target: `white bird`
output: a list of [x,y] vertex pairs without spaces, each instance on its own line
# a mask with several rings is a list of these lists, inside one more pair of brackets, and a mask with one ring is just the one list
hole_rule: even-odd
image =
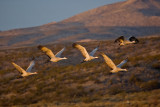
[[116,66],[113,62],[108,56],[103,53],[100,54],[103,56],[103,57],[106,63],[112,70],[109,72],[115,73],[121,71],[127,71],[129,70],[125,69],[120,68],[126,63],[128,59],[123,60],[121,63]]
[[57,62],[64,59],[68,59],[65,57],[62,58],[60,57],[63,52],[65,49],[66,48],[64,48],[55,55],[54,55],[52,51],[46,47],[40,45],[37,47],[49,57],[51,62]]
[[79,49],[77,50],[81,50],[80,51],[85,58],[83,61],[83,62],[90,61],[90,60],[98,58],[99,57],[94,57],[95,52],[98,50],[99,46],[97,47],[88,54],[87,50],[85,49],[86,48],[78,44],[74,43],[72,45],[73,47]]
[[30,63],[30,64],[26,70],[26,71],[18,65],[13,62],[12,63],[15,68],[21,73],[22,73],[22,76],[25,77],[30,75],[37,74],[37,72],[32,72],[34,73],[30,72],[33,67],[35,64],[34,60],[33,59]]
[[114,41],[117,42],[119,42],[120,47],[121,46],[129,44],[136,44],[140,41],[138,39],[133,36],[128,39],[130,40],[126,40],[125,41],[124,36],[122,36],[118,38]]

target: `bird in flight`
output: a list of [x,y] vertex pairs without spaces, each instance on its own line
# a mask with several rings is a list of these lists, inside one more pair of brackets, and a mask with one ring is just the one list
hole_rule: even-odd
[[125,41],[124,36],[121,36],[115,40],[115,44],[117,42],[119,42],[120,47],[121,46],[129,44],[135,44],[139,43],[139,40],[133,36],[128,39],[130,40],[126,40]]
[[65,57],[61,58],[61,55],[65,49],[66,48],[64,48],[55,55],[53,54],[52,50],[51,50],[46,47],[39,45],[38,48],[39,49],[43,52],[49,57],[51,62],[57,62],[64,59],[68,59]]
[[106,64],[112,69],[110,72],[115,73],[121,71],[127,71],[129,70],[125,69],[120,68],[126,63],[128,59],[126,59],[122,61],[121,62],[121,63],[116,66],[112,60],[106,55],[103,53],[100,54],[102,55],[104,59]]
[[30,64],[26,70],[26,71],[18,65],[13,62],[12,63],[15,68],[21,73],[22,73],[22,77],[31,76],[29,75],[37,74],[37,72],[31,72],[32,69],[35,64],[35,61],[33,59],[30,63]]
[[78,44],[74,43],[72,45],[73,47],[78,49],[84,57],[85,58],[82,62],[82,63],[88,61],[98,58],[99,57],[94,57],[95,52],[98,50],[99,46],[97,47],[88,54],[88,53],[85,47],[82,46]]

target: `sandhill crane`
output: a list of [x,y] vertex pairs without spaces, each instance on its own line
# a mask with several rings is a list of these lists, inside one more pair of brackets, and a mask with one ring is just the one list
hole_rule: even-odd
[[30,63],[30,64],[26,70],[26,71],[18,65],[13,62],[12,63],[15,68],[21,73],[22,73],[22,76],[25,77],[30,75],[37,74],[37,72],[32,72],[34,73],[30,72],[33,67],[35,64],[34,60],[33,59]]
[[55,55],[54,55],[52,51],[46,47],[39,45],[38,48],[39,49],[43,52],[49,57],[51,62],[57,62],[64,59],[68,59],[65,57],[62,58],[60,57],[63,52],[65,49],[66,48],[64,48]]
[[83,62],[90,61],[90,60],[98,58],[99,57],[94,57],[95,52],[98,50],[99,46],[97,47],[88,54],[87,50],[85,49],[86,48],[78,44],[74,43],[72,45],[73,47],[79,49],[77,50],[81,50],[80,51],[85,58],[82,62],[83,64]]
[[119,45],[121,46],[129,44],[136,44],[140,41],[138,39],[133,36],[128,39],[130,40],[126,40],[125,41],[124,36],[122,36],[118,38],[114,41],[116,42],[120,42]]
[[123,60],[121,63],[116,66],[113,62],[108,56],[103,53],[100,54],[103,56],[103,57],[106,63],[112,70],[109,72],[115,73],[121,71],[127,71],[129,70],[125,69],[120,68],[126,63],[128,59]]

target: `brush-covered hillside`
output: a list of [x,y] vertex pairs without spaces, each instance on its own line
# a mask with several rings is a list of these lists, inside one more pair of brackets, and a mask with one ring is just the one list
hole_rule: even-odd
[[[83,59],[81,53],[76,49],[72,47],[72,43],[60,44],[56,44],[44,45],[50,48],[55,53],[65,46],[66,50],[61,55],[68,58],[67,60],[63,60],[57,63],[45,63],[49,58],[36,47],[38,46],[30,47],[4,50],[0,50],[0,106],[6,107],[4,106],[24,107],[26,104],[30,107],[78,107],[76,106],[85,107],[104,107],[108,106],[113,107],[140,107],[144,106],[149,107],[149,106],[156,107],[160,106],[160,41],[160,37],[150,37],[148,38],[139,38],[139,44],[133,44],[124,46],[119,48],[119,44],[114,44],[114,40],[109,40],[89,42],[80,42],[79,44],[85,46],[88,51],[92,50],[100,43],[99,51],[94,55],[100,58],[84,63],[80,63]],[[128,56],[128,61],[122,68],[128,69],[128,72],[109,73],[110,69],[105,63],[103,58],[101,57],[100,52],[104,52],[106,54],[112,59],[115,64],[118,64]],[[38,72],[38,74],[23,78],[19,77],[22,75],[12,66],[11,62],[14,62],[26,70],[33,56],[35,57],[36,64],[32,71],[33,72]]]
[[127,0],[125,1],[103,6],[93,9],[87,11],[76,15],[70,18],[63,20],[59,22],[51,22],[51,23],[40,26],[20,29],[16,29],[7,31],[0,32],[0,45],[1,49],[4,48],[9,48],[27,46],[34,46],[40,44],[56,43],[63,42],[72,42],[89,39],[90,40],[99,40],[112,39],[117,37],[121,35],[123,35],[127,37],[132,36],[143,36],[160,35],[160,1],[158,0]]

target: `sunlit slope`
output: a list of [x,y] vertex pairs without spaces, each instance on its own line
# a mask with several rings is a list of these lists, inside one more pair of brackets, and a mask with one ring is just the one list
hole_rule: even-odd
[[[159,51],[160,44],[160,37],[152,37],[150,38],[138,38],[140,42],[137,44],[127,45],[118,49],[119,45],[114,43],[114,41],[100,41],[94,42],[78,43],[86,47],[87,51],[91,51],[93,49],[101,42],[99,49],[94,56],[98,56],[100,58],[84,63],[80,63],[83,59],[81,53],[76,49],[72,48],[72,43],[65,44],[66,48],[62,55],[68,58],[67,60],[60,61],[57,63],[45,63],[49,58],[44,54],[36,47],[13,49],[0,51],[0,91],[0,106],[26,105],[37,106],[65,106],[85,106],[83,107],[92,106],[122,106],[148,106],[150,105],[155,106],[159,106],[160,102],[159,98],[160,94],[160,79],[160,49]],[[105,63],[103,59],[100,55],[100,52],[103,52],[109,56],[114,62],[116,64],[120,63],[124,59],[128,57],[128,61],[122,68],[128,69],[128,72],[121,72],[114,74],[109,73],[110,69]],[[32,58],[33,55],[36,59],[36,64],[32,71],[33,72],[37,71],[39,74],[23,78],[19,78],[21,74],[15,69],[11,62],[15,62],[23,68],[27,68]],[[44,45],[50,48],[55,53],[65,46],[63,44],[52,44],[48,45]]]

